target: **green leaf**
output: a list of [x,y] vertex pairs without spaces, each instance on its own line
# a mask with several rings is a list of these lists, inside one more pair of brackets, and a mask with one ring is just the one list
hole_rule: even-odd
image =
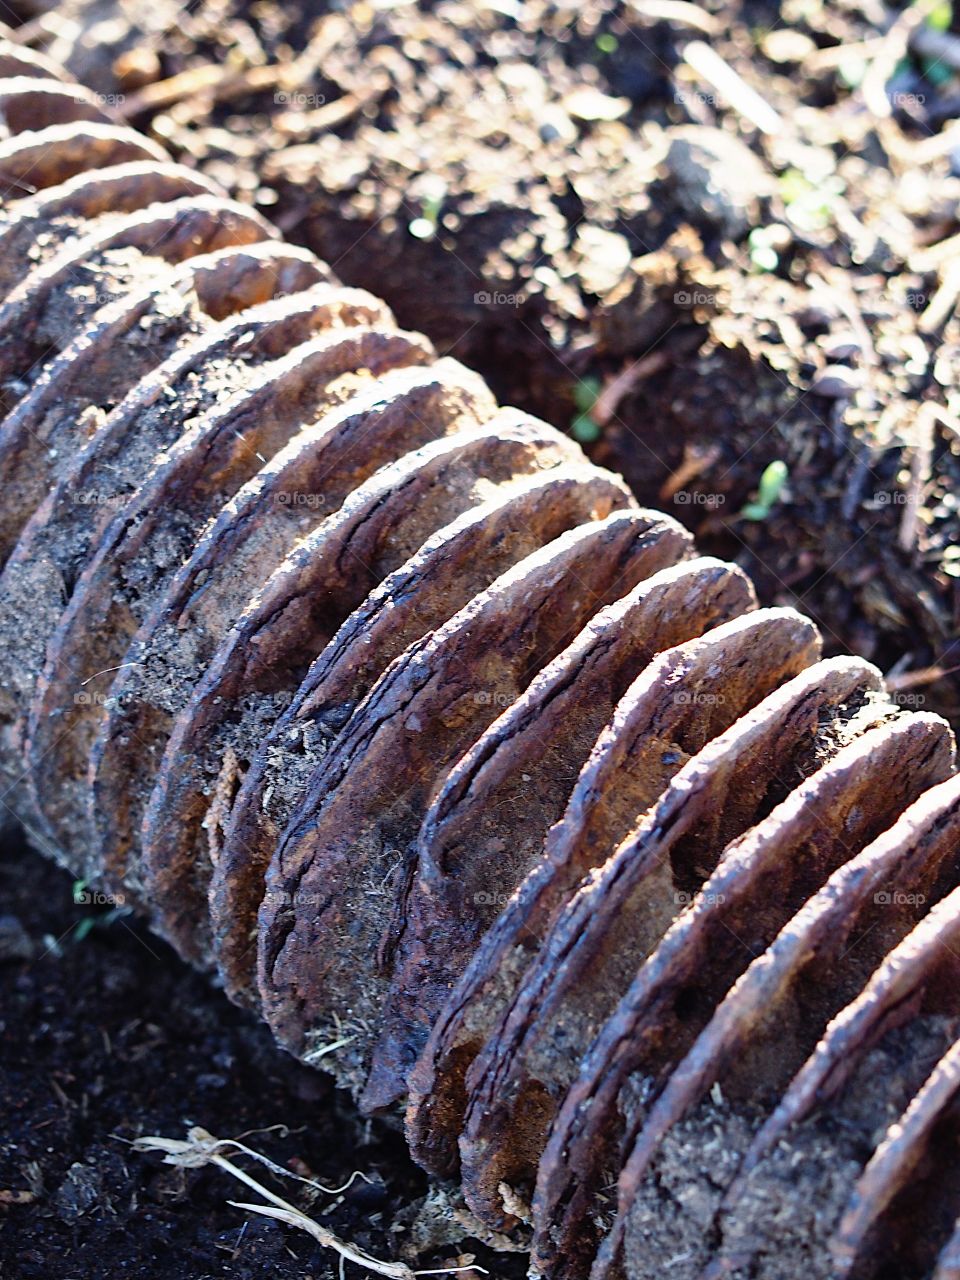
[[778,178],[778,185],[781,197],[786,204],[790,204],[808,195],[812,189],[810,182],[798,168],[789,168]]
[[787,466],[782,460],[775,460],[766,467],[759,480],[756,500],[746,503],[739,513],[741,517],[749,521],[763,521],[770,517],[772,508],[780,498],[789,474]]
[[952,18],[952,3],[948,0],[943,0],[943,2],[936,7],[927,19],[927,25],[935,30],[941,31],[945,31],[949,29]]
[[131,908],[124,906],[114,906],[104,913],[85,915],[78,923],[73,933],[73,939],[75,943],[81,943],[96,929],[107,929],[116,922],[132,914]]
[[779,499],[789,474],[786,464],[781,460],[775,460],[768,465],[761,476],[758,488],[759,502],[769,508],[773,506]]
[[87,916],[80,920],[74,932],[74,939],[75,943],[80,943],[85,940],[97,923],[96,917],[92,916]]
[[575,440],[582,444],[594,443],[601,435],[601,429],[587,413],[582,413],[573,420],[570,430]]
[[588,414],[598,399],[602,389],[602,385],[599,377],[586,377],[575,384],[573,394],[574,403],[580,414]]
[[423,199],[422,204],[422,217],[435,226],[438,220],[443,201],[443,197],[433,196]]
[[744,505],[740,513],[743,518],[749,521],[757,522],[766,520],[770,514],[770,508],[758,502],[751,502]]

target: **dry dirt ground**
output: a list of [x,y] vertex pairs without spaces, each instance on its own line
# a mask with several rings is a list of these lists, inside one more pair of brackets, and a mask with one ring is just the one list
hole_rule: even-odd
[[0,1116],[0,1275],[6,1280],[198,1280],[223,1276],[236,1280],[334,1280],[337,1259],[305,1235],[231,1207],[226,1201],[256,1198],[219,1170],[167,1167],[156,1155],[133,1152],[129,1143],[146,1134],[182,1139],[197,1124],[220,1137],[238,1137],[292,1172],[337,1189],[357,1170],[365,1176],[332,1197],[274,1176],[241,1156],[241,1164],[336,1234],[379,1258],[407,1257],[425,1268],[463,1265],[473,1256],[503,1280],[519,1280],[526,1270],[519,1256],[494,1255],[448,1223],[455,1220],[407,1157],[401,1134],[384,1124],[367,1123],[325,1077],[278,1051],[265,1027],[236,1010],[127,914],[95,901],[75,902],[71,877],[21,847],[8,833],[0,858]]

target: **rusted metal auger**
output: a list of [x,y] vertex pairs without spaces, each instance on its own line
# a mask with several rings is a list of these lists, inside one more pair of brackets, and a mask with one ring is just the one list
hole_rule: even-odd
[[896,706],[871,665],[851,657],[822,661],[816,627],[791,609],[761,609],[740,569],[696,554],[688,534],[665,514],[638,510],[625,486],[550,427],[495,402],[480,378],[398,326],[378,298],[341,285],[310,253],[284,245],[266,221],[113,120],[98,99],[7,38],[0,45],[0,474],[0,743],[3,780],[34,843],[79,873],[134,903],[179,950],[267,1020],[280,1044],[337,1076],[369,1112],[404,1104],[411,1151],[434,1174],[460,1177],[473,1211],[496,1229],[530,1223],[534,1269],[557,1280],[630,1276],[836,1276],[957,1274],[959,1194],[949,1154],[957,1129],[960,786],[946,723]]

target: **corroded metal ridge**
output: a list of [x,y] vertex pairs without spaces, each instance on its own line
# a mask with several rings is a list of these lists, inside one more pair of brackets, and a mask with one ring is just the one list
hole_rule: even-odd
[[325,266],[130,130],[43,59],[0,39],[0,476],[0,779],[35,843],[82,875],[126,897],[192,962],[218,976],[231,998],[262,1013],[284,1047],[335,1075],[370,1113],[405,1102],[409,1146],[430,1172],[460,1178],[472,1210],[493,1229],[531,1231],[533,1272],[552,1278],[842,1276],[960,1274],[960,1184],[946,1173],[960,1114],[960,788],[947,724],[893,704],[876,669],[851,657],[822,661],[816,627],[791,609],[761,609],[739,568],[697,556],[688,534],[666,515],[637,509],[621,479],[592,466],[572,442],[518,411],[499,408],[479,378],[398,326],[376,297],[340,285]]

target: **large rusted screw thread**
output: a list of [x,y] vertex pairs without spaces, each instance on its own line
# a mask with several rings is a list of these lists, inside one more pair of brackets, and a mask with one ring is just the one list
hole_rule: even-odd
[[855,658],[820,661],[817,629],[793,610],[760,608],[738,568],[696,555],[688,535],[668,516],[637,509],[621,479],[591,465],[570,440],[518,411],[498,408],[481,379],[397,326],[378,298],[343,286],[310,253],[284,245],[264,220],[112,119],[96,98],[8,39],[0,45],[0,373],[3,504],[0,521],[0,709],[5,796],[38,847],[146,914],[160,934],[266,1019],[282,1046],[335,1075],[369,1112],[404,1103],[411,1150],[429,1171],[460,1178],[475,1213],[499,1230],[530,1221],[534,1267],[549,1277],[875,1275],[892,1256],[905,1274],[957,1275],[960,1240],[949,1238],[960,1200],[950,1152],[957,1125],[960,788],[947,724],[893,703],[873,667]]

